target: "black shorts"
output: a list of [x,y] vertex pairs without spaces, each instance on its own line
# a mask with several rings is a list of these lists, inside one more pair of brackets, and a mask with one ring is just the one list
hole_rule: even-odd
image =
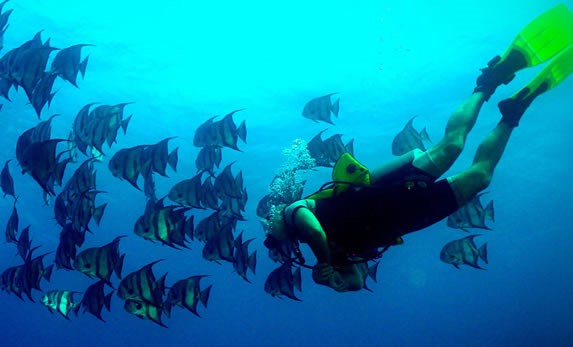
[[374,187],[380,188],[381,195],[376,194],[375,200],[383,207],[388,212],[383,214],[382,218],[386,220],[393,234],[396,233],[400,236],[425,228],[447,217],[459,209],[456,196],[447,179],[435,180],[438,179],[410,163],[378,179]]
[[328,239],[349,250],[359,251],[394,244],[398,238],[404,235],[427,227],[447,217],[459,208],[454,192],[446,179],[439,180],[422,170],[415,167],[410,163],[378,179],[374,185],[343,194],[322,204],[318,201],[317,208],[320,216],[322,209],[324,218],[318,218],[326,229]]

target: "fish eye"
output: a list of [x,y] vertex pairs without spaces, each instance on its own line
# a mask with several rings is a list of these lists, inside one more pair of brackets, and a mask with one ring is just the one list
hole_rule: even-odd
[[137,309],[141,309],[142,308],[142,304],[141,303],[137,303],[136,306]]
[[83,266],[88,269],[91,268],[91,264],[89,263],[87,263]]
[[182,196],[182,193],[178,193],[177,196],[179,198],[183,197]]
[[135,293],[134,292],[132,289],[128,289],[128,293],[131,294]]

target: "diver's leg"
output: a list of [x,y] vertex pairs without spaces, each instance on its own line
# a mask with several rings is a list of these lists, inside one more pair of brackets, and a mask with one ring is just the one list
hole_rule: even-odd
[[[477,91],[473,94],[463,102],[463,103],[450,117],[447,124],[444,136],[440,142],[430,148],[427,152],[428,156],[419,156],[414,160],[413,165],[431,174],[436,177],[439,177],[449,169],[463,150],[467,136],[473,127],[476,121],[480,110],[486,99],[485,93]],[[431,166],[423,162],[428,162],[429,156]]]
[[488,187],[491,181],[493,174],[495,168],[502,156],[514,127],[502,120],[480,145],[477,150],[474,160],[470,168],[447,179],[456,195],[459,205],[462,206],[469,201],[478,193]]
[[386,177],[401,168],[413,162],[416,158],[424,153],[421,149],[415,149],[393,159],[378,166],[370,171],[371,179],[373,185],[381,178]]

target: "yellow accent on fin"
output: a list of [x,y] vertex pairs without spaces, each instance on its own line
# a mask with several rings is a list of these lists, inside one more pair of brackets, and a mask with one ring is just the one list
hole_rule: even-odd
[[501,62],[509,55],[512,50],[517,50],[523,53],[528,62],[528,66],[535,66],[548,60],[573,43],[573,14],[564,3],[562,3],[545,12],[536,18],[531,22],[519,33],[506,51],[501,57]]
[[553,59],[549,63],[526,87],[529,87],[531,92],[535,91],[538,87],[544,83],[547,83],[548,90],[553,88],[559,84],[573,72],[573,45],[569,45],[566,49],[562,51]]
[[354,185],[360,185],[367,186],[371,184],[370,174],[368,168],[359,162],[349,153],[343,153],[338,159],[334,166],[332,173],[332,180],[335,185],[331,188],[324,189],[307,197],[307,199],[312,199],[316,200],[329,198],[333,196],[338,195]]

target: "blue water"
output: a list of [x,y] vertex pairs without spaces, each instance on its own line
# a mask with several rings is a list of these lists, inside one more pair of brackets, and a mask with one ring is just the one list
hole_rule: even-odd
[[[191,250],[178,251],[144,241],[133,234],[133,225],[145,206],[144,194],[110,175],[106,162],[97,166],[98,188],[108,193],[98,196],[98,203],[108,202],[102,222],[87,239],[84,247],[100,246],[118,235],[130,235],[121,241],[120,250],[127,254],[123,273],[129,273],[152,261],[166,259],[154,267],[156,275],[168,272],[167,283],[193,275],[210,274],[203,283],[213,285],[208,308],[199,307],[202,319],[182,310],[175,310],[165,329],[127,314],[116,296],[112,299],[112,312],[104,311],[105,324],[90,315],[73,316],[69,322],[40,305],[1,292],[1,346],[192,346],[573,346],[573,302],[572,233],[573,182],[570,177],[573,78],[536,100],[515,132],[486,195],[495,201],[496,221],[476,242],[488,242],[490,262],[486,272],[463,266],[460,270],[438,261],[443,244],[467,234],[446,227],[445,221],[405,238],[405,245],[389,249],[379,266],[378,283],[368,282],[374,292],[340,293],[313,284],[309,271],[303,271],[302,303],[268,297],[262,288],[266,277],[274,267],[262,244],[262,230],[255,214],[256,205],[284,159],[280,152],[296,138],[309,139],[327,126],[301,117],[302,106],[311,98],[337,91],[341,100],[340,116],[327,134],[343,133],[345,142],[354,137],[356,157],[370,167],[389,159],[392,138],[414,114],[417,128],[427,127],[430,137],[437,143],[450,113],[471,93],[480,67],[505,48],[522,26],[558,1],[479,1],[466,5],[454,0],[394,2],[374,1],[292,1],[280,3],[265,1],[210,1],[198,6],[175,0],[165,4],[136,1],[13,0],[4,6],[13,9],[1,54],[31,38],[38,30],[58,48],[85,42],[96,46],[83,48],[83,56],[90,55],[85,80],[79,80],[79,90],[58,78],[54,102],[41,118],[60,113],[53,123],[52,138],[66,138],[77,111],[90,101],[111,104],[130,102],[125,114],[134,114],[126,136],[120,133],[107,158],[120,149],[176,136],[170,146],[180,146],[178,172],[168,171],[169,178],[157,178],[158,195],[165,195],[174,183],[195,175],[194,160],[199,150],[191,144],[196,127],[210,117],[245,107],[234,119],[247,121],[248,144],[240,144],[242,153],[224,149],[223,164],[235,161],[234,172],[242,169],[249,196],[245,222],[238,223],[246,238],[256,237],[250,248],[258,250],[257,273],[248,284],[235,274],[229,264],[218,265],[201,259],[201,243],[191,243]],[[44,206],[39,186],[11,162],[19,201],[20,228],[30,224],[32,241],[44,251],[56,250],[59,232],[51,207]],[[23,92],[12,92],[13,102],[5,102],[0,115],[0,163],[15,157],[16,137],[39,121]],[[521,72],[510,85],[502,87],[484,107],[462,155],[450,174],[469,166],[478,143],[500,121],[496,103],[520,89],[539,69]],[[92,282],[82,274],[57,270],[43,289],[85,290]],[[13,243],[0,245],[0,269],[20,264]],[[328,169],[308,173],[308,193],[330,177]],[[0,199],[0,225],[4,226],[11,212],[12,198]],[[65,174],[68,178],[77,166],[70,166]]]

